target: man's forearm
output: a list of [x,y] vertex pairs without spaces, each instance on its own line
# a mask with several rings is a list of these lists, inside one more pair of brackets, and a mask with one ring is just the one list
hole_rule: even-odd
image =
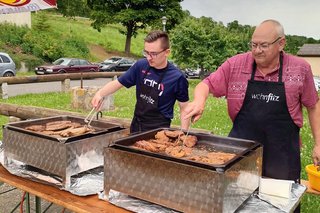
[[320,145],[320,110],[320,99],[315,106],[310,108],[307,108],[308,112],[308,115],[311,128],[312,132],[315,142],[319,147]]
[[201,82],[196,86],[194,93],[194,102],[201,103],[204,105],[209,94],[209,88],[205,83]]
[[108,83],[103,87],[99,90],[100,96],[103,97],[107,96],[114,93],[115,92],[121,88],[122,86],[118,80],[114,80]]
[[320,113],[320,101],[318,101],[318,103],[313,107],[311,107],[307,108],[308,112],[309,120],[315,143],[312,154],[313,163],[316,165],[320,165],[320,119],[319,121]]
[[179,102],[180,112],[180,113],[181,129],[186,130],[189,128],[190,123],[190,119],[185,119],[185,115],[186,115],[185,109],[188,103],[189,102],[185,102],[183,103]]

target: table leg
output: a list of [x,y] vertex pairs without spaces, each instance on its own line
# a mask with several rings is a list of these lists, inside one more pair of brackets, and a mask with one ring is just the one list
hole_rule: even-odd
[[36,213],[41,213],[41,198],[37,196],[35,196],[35,201],[36,209]]
[[25,196],[27,197],[25,197],[26,205],[26,212],[29,213],[30,213],[30,194],[27,192]]

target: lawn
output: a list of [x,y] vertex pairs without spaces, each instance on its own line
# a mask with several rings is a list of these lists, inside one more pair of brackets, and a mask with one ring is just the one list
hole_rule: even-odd
[[[120,34],[118,30],[124,30],[124,26],[117,24],[110,24],[101,28],[101,31],[99,32],[91,26],[92,21],[88,19],[82,18],[72,19],[68,19],[66,24],[66,18],[58,15],[46,14],[51,18],[47,21],[53,33],[60,35],[62,37],[68,37],[74,35],[81,35],[81,39],[85,41],[85,43],[90,44],[95,44],[100,45],[109,51],[114,51],[118,52],[120,51],[124,51],[125,47],[126,36],[124,34]],[[131,42],[131,54],[137,56],[141,56],[141,52],[143,47],[144,38],[146,34],[147,34],[145,30],[139,30],[138,34],[132,37]],[[31,15],[36,16],[36,13]]]
[[[206,108],[202,118],[191,127],[208,130],[218,135],[226,136],[230,130],[232,125],[227,113],[226,106],[226,101],[222,98],[218,99],[214,98],[209,98],[206,104]],[[35,94],[23,95],[15,97],[11,97],[7,100],[0,100],[0,102],[31,106],[35,106],[79,112],[84,114],[88,113],[87,111],[71,109],[70,100],[71,102],[70,94],[56,93],[48,93],[46,94]],[[107,111],[102,114],[109,116],[125,118],[132,118],[135,102],[134,98],[135,96],[135,88],[127,89],[123,88],[114,95],[115,105],[115,110],[111,111]],[[302,164],[302,170],[301,179],[308,179],[304,169],[306,165],[312,163],[311,156],[313,145],[312,135],[305,109],[304,112],[304,126],[301,130],[302,146],[301,152]],[[306,193],[302,200],[302,212],[309,212],[313,213],[320,212],[320,197]],[[193,98],[193,91],[195,86],[200,80],[189,80],[190,86],[189,90],[191,99]],[[175,117],[172,124],[179,125],[179,114],[177,106],[175,108]],[[0,116],[0,121],[2,125],[8,122],[8,118],[4,116]],[[2,131],[0,136],[2,139]]]

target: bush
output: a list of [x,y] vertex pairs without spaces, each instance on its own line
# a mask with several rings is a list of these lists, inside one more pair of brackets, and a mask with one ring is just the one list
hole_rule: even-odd
[[[12,58],[16,65],[16,69],[17,71],[21,69],[21,63],[23,62],[25,65],[26,69],[30,71],[34,71],[34,68],[37,66],[44,64],[44,60],[43,60],[40,58],[36,57],[32,55],[28,55],[19,53],[20,54],[14,54],[9,51],[8,52]],[[27,70],[22,70],[25,71]]]
[[46,61],[53,61],[63,56],[63,43],[52,35],[44,33],[40,33],[37,31],[30,32],[31,31],[24,36],[24,42],[22,46],[21,46],[23,50],[25,53],[29,53],[34,55],[37,57],[41,58]]
[[63,53],[65,57],[72,57],[87,58],[89,54],[89,50],[86,44],[81,38],[73,37],[68,37],[64,42],[64,44]]
[[20,57],[20,60],[24,62],[26,67],[29,71],[34,71],[34,68],[40,65],[43,65],[44,64],[44,60],[31,55],[24,55]]
[[[29,69],[33,69],[34,65],[38,65],[44,61],[49,61],[51,62],[61,57],[75,57],[88,58],[89,52],[85,42],[80,38],[74,37],[70,37],[64,38],[58,35],[51,31],[49,32],[41,29],[47,29],[47,24],[36,24],[32,30],[26,27],[18,27],[14,25],[5,23],[7,24],[0,24],[1,29],[0,34],[1,41],[0,42],[0,47],[3,51],[11,53],[17,53],[18,55],[24,53],[34,55],[35,57],[24,58],[21,60],[26,60],[26,65]],[[20,67],[20,60],[19,56],[14,58],[18,70]],[[43,20],[42,16],[40,16],[38,20]]]
[[35,18],[33,22],[33,29],[34,29],[40,32],[43,31],[49,32],[48,31],[50,30],[50,26],[48,22],[48,17],[46,13],[42,11],[40,11],[34,16]]
[[21,46],[22,50],[26,53],[35,55],[35,56],[43,59],[43,60],[52,62],[59,58],[64,57],[72,57],[87,58],[89,54],[89,50],[87,47],[85,42],[80,38],[74,37],[62,38],[58,36],[51,32],[51,33],[40,32],[36,30],[35,31],[31,31],[24,35],[24,42]]
[[0,37],[2,42],[11,46],[17,46],[22,44],[24,35],[31,30],[26,26],[22,27],[18,27],[18,26],[6,23],[2,24],[0,24]]

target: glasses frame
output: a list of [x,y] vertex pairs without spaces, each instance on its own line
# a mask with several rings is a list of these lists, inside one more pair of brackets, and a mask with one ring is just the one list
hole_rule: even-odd
[[268,43],[269,42],[265,42],[258,44],[260,43],[255,43],[251,41],[248,44],[249,48],[252,50],[254,50],[258,48],[259,46],[260,50],[268,50],[270,46],[271,45],[275,44],[275,43],[281,39],[282,39],[282,36],[279,37],[272,42]]
[[142,54],[145,58],[146,57],[150,56],[152,59],[157,58],[158,55],[167,50],[168,49],[164,49],[158,52],[149,52],[145,50],[142,51]]

